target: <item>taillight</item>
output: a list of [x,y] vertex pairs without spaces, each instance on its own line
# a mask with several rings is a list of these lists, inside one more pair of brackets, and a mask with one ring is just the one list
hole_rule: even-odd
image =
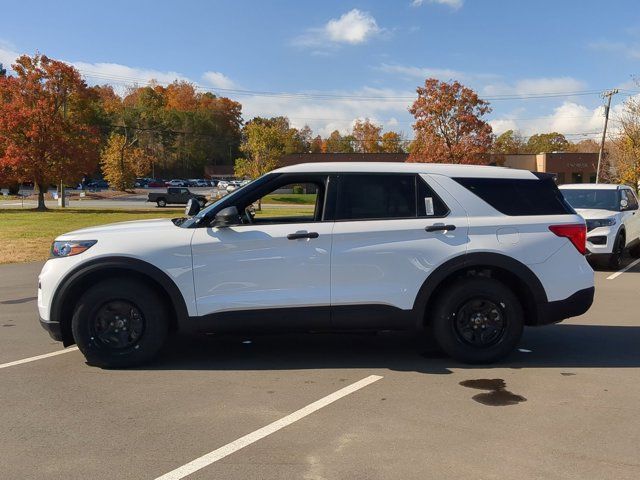
[[586,244],[586,224],[566,224],[562,225],[552,225],[548,227],[556,236],[568,238],[578,251],[583,255],[587,253]]

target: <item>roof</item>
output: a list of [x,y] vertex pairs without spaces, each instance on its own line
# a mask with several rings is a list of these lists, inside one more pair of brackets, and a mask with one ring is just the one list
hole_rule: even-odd
[[630,188],[625,185],[617,184],[605,184],[597,183],[599,184],[591,183],[582,183],[580,184],[565,184],[558,187],[561,189],[589,189],[594,190],[592,189],[603,190],[615,190],[619,188]]
[[406,163],[384,162],[324,162],[322,163],[307,163],[294,165],[281,168],[273,171],[279,173],[331,173],[348,172],[371,173],[412,173],[433,174],[454,177],[474,177],[497,178],[529,179],[534,180],[539,178],[528,170],[523,170],[500,167],[477,165],[440,164],[436,163]]

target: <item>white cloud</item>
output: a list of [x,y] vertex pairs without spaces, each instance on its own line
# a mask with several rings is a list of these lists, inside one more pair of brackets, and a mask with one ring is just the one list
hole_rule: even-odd
[[11,66],[20,55],[21,54],[16,51],[14,46],[4,41],[0,41],[0,61],[6,69],[10,69]]
[[[328,135],[334,130],[338,130],[343,134],[349,132],[355,120],[368,118],[388,129],[405,132],[410,138],[411,128],[411,117],[407,110],[411,101],[403,98],[415,96],[413,92],[388,89],[365,87],[354,90],[329,92],[341,98],[319,99],[304,97],[260,97],[256,96],[238,99],[243,103],[243,115],[246,120],[256,116],[265,116],[284,115],[289,117],[292,126],[299,128],[307,124],[313,129],[315,134]],[[366,97],[366,99],[348,98],[349,97]]]
[[[523,111],[518,112],[517,116],[507,115],[489,121],[496,135],[510,129],[517,130],[526,136],[538,133],[558,132],[567,135],[570,140],[579,140],[583,138],[594,138],[602,131],[604,119],[603,115],[604,111],[602,106],[591,108],[575,102],[565,101],[554,109],[551,114],[538,117],[522,117]],[[614,114],[617,108],[613,108]]]
[[335,45],[344,44],[348,44],[353,45],[362,44],[379,34],[384,30],[378,26],[374,17],[368,13],[357,9],[353,9],[336,19],[330,19],[323,27],[308,29],[306,33],[294,39],[292,43],[297,46],[306,47],[326,47],[327,43]]
[[396,74],[406,78],[423,80],[427,78],[436,78],[442,80],[449,80],[456,79],[461,80],[467,76],[462,72],[450,69],[409,66],[383,63],[377,68],[380,70],[387,73]]
[[222,73],[213,71],[206,71],[202,76],[204,82],[209,85],[215,88],[227,89],[231,89],[236,86],[234,82],[229,78]]
[[619,41],[611,41],[604,40],[600,41],[592,42],[587,46],[592,50],[602,52],[621,54],[629,58],[636,60],[640,59],[640,44],[636,43],[627,43]]
[[586,89],[586,84],[582,81],[569,77],[550,77],[548,78],[537,78],[523,79],[511,84],[501,82],[485,85],[483,89],[483,94],[487,96],[498,95],[526,95],[547,94],[575,92]]
[[426,3],[439,4],[448,6],[454,9],[458,9],[463,6],[464,0],[413,0],[411,5],[417,7],[422,5],[426,2]]

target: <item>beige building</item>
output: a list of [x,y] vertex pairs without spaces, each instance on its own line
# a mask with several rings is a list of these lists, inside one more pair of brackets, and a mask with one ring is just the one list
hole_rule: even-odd
[[573,153],[557,152],[555,153],[527,154],[504,155],[504,166],[512,168],[526,169],[530,171],[552,173],[556,175],[558,184],[573,183],[595,183],[598,153]]

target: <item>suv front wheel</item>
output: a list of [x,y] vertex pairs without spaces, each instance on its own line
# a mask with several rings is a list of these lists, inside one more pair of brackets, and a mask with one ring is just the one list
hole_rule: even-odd
[[522,308],[515,294],[502,283],[494,279],[483,277],[469,277],[457,281],[451,285],[439,296],[431,322],[431,328],[436,341],[445,353],[457,360],[467,363],[488,363],[501,359],[512,351],[518,343],[522,335],[524,323]]
[[115,368],[135,366],[151,360],[161,348],[166,338],[168,329],[168,320],[161,298],[150,288],[139,282],[118,278],[103,281],[93,286],[82,295],[76,307],[72,320],[72,331],[74,339],[89,364],[105,368]]

